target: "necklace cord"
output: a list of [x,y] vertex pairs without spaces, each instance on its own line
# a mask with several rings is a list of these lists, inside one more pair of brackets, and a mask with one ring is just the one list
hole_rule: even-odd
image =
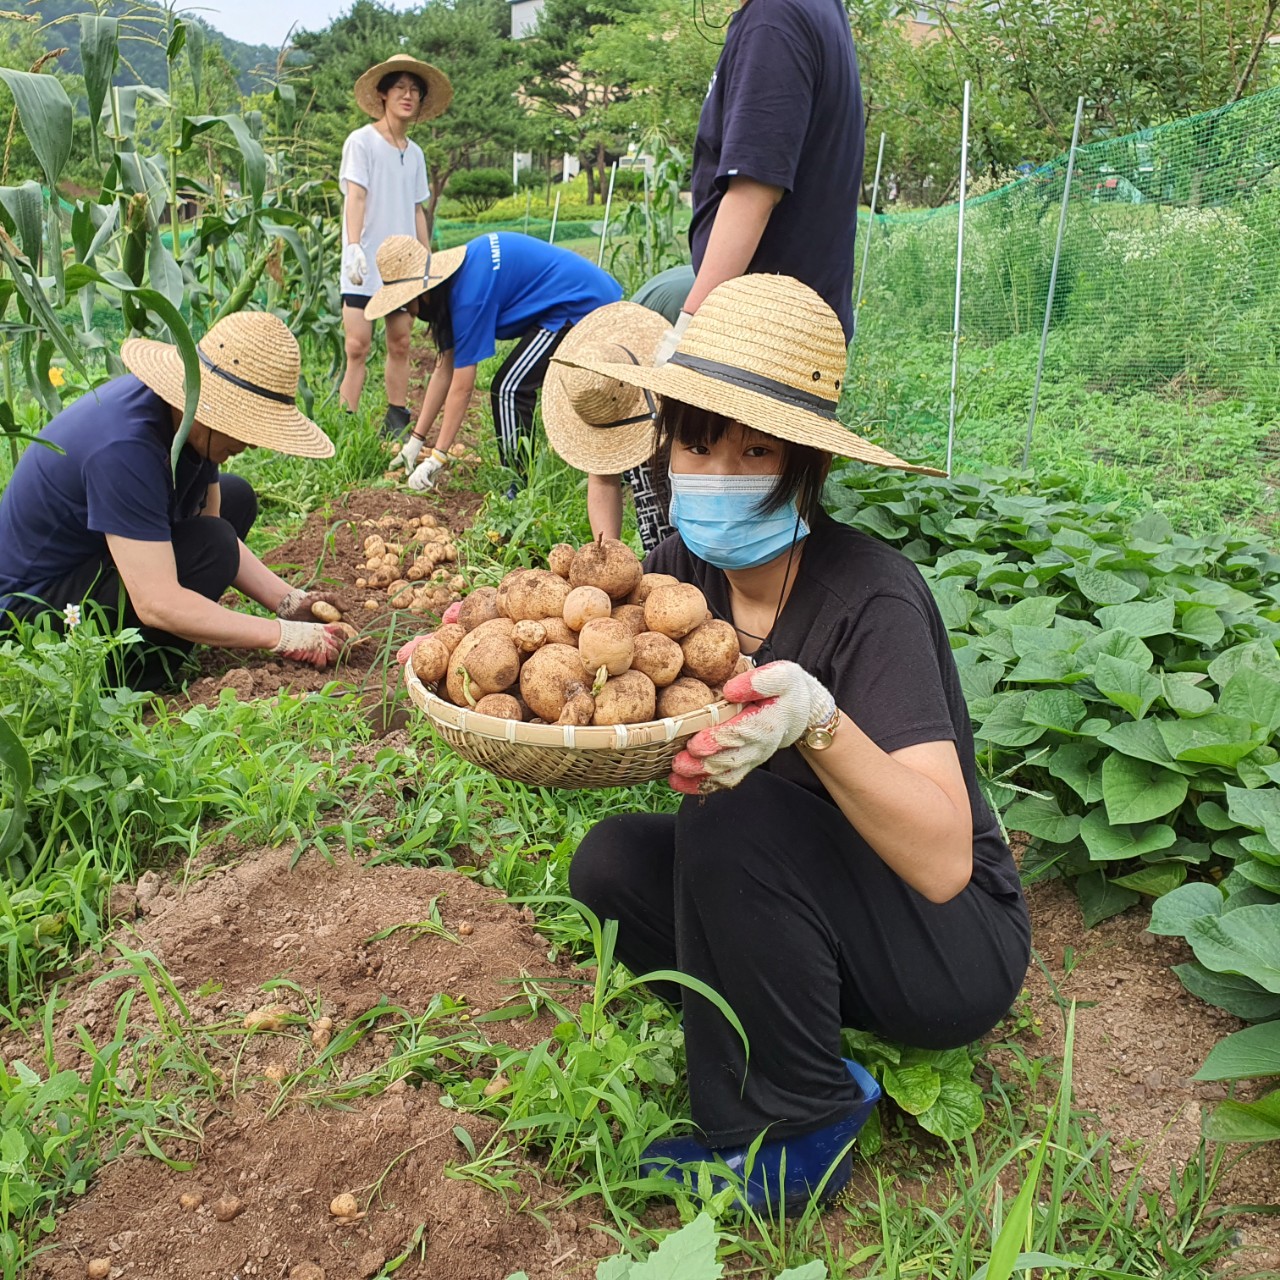
[[784,603],[792,566],[798,542],[799,529],[802,517],[798,511],[782,583],[774,616],[767,635],[762,637],[737,626],[736,623],[730,623],[738,633],[760,642],[761,646],[767,646],[772,650],[771,637],[776,626]]

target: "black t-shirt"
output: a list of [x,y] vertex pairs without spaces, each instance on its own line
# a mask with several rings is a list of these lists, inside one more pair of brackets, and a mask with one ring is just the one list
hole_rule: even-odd
[[[754,657],[758,666],[773,660],[792,660],[828,687],[843,711],[886,753],[928,741],[955,741],[969,796],[973,821],[973,882],[990,893],[1020,895],[1020,880],[1009,850],[977,782],[972,730],[945,627],[930,591],[914,565],[898,550],[821,514],[805,542],[796,582],[782,614]],[[646,571],[669,573],[702,589],[715,616],[731,621],[730,597],[725,573],[690,554],[678,534],[668,538],[645,559]],[[798,749],[781,750],[763,767],[830,800],[829,795]]]
[[693,161],[690,241],[694,268],[700,267],[719,205],[731,177],[740,176],[783,188],[786,193],[774,209],[748,270],[752,273],[776,273],[794,276],[820,294],[838,315],[848,341],[853,331],[852,297],[855,239],[864,150],[864,123],[857,61],[849,21],[841,0],[750,0],[730,18],[724,46],[700,116]]

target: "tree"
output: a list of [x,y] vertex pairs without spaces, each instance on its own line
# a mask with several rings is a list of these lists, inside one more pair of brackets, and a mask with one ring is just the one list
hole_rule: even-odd
[[[575,152],[587,173],[588,203],[594,203],[598,184],[603,185],[608,151],[618,140],[610,110],[628,97],[627,69],[614,62],[587,68],[584,61],[594,29],[632,14],[637,0],[617,0],[617,8],[604,8],[604,0],[546,0],[533,34],[522,42],[521,51],[525,72],[522,88],[549,148]],[[564,145],[551,145],[557,137]]]
[[420,10],[402,14],[392,12],[366,0],[357,0],[350,12],[320,32],[299,32],[294,45],[309,61],[300,83],[299,98],[311,110],[308,131],[317,143],[325,144],[336,172],[344,136],[368,120],[354,103],[352,87],[361,73],[393,53],[409,53],[442,68],[454,86],[454,99],[444,115],[414,127],[412,135],[425,152],[431,189],[430,220],[452,174],[484,158],[495,158],[514,147],[523,123],[523,113],[516,99],[518,47],[509,39],[509,11],[505,0],[433,0]]

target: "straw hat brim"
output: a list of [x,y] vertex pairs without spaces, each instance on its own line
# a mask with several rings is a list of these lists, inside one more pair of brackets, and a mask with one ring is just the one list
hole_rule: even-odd
[[366,319],[375,320],[384,317],[452,277],[462,266],[466,252],[466,244],[431,254],[427,280],[381,286],[371,298],[364,311]]
[[582,419],[571,404],[564,366],[585,367],[576,363],[576,353],[598,343],[615,342],[634,352],[642,367],[651,365],[656,349],[669,326],[664,317],[646,307],[626,300],[598,308],[578,322],[560,344],[544,383],[542,402],[543,423],[548,440],[555,452],[574,468],[589,474],[615,474],[646,463],[654,453],[654,423],[650,420],[609,428],[595,426]]
[[453,97],[453,87],[446,74],[436,67],[420,60],[399,55],[371,67],[357,79],[354,90],[357,105],[368,115],[379,120],[384,116],[384,105],[377,92],[377,86],[382,77],[390,72],[416,74],[427,84],[428,91],[414,122],[419,122],[437,117],[447,109]]
[[[871,465],[942,477],[947,473],[935,468],[910,463],[866,440],[837,422],[819,414],[787,404],[769,394],[746,388],[670,363],[657,368],[608,363],[563,360],[575,366],[643,388],[662,396],[733,419],[768,435]],[[626,468],[614,461],[603,469],[610,473]]]
[[[326,434],[294,406],[278,403],[232,385],[209,370],[203,368],[196,419],[204,425],[241,442],[293,456],[324,459],[335,455],[335,446]],[[181,411],[185,402],[185,373],[182,360],[175,346],[153,340],[136,338],[127,340],[120,350],[125,367],[171,406]]]

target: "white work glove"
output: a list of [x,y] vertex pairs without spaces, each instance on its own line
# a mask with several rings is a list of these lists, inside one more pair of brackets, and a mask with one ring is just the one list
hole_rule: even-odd
[[347,636],[339,624],[329,623],[291,621],[283,618],[280,622],[280,639],[269,650],[289,660],[307,664],[319,669],[324,669],[336,661],[347,641]]
[[674,759],[669,782],[673,789],[688,794],[699,794],[736,787],[751,770],[766,762],[779,750],[795,744],[809,728],[829,720],[835,709],[835,700],[827,688],[792,661],[776,661],[733,677],[724,685],[724,697],[728,702],[745,704],[743,710],[724,723],[696,733]]
[[276,617],[292,621],[313,621],[312,605],[323,602],[338,607],[338,597],[332,593],[324,592],[310,593],[300,588],[292,588],[275,606]]
[[657,348],[654,359],[654,367],[660,367],[666,364],[674,353],[680,340],[692,319],[691,313],[681,311],[674,325],[666,331]]
[[447,455],[434,447],[426,460],[421,463],[413,470],[408,479],[408,484],[411,489],[422,491],[434,488],[436,474],[449,462]]
[[359,242],[349,244],[344,248],[342,262],[343,272],[352,285],[362,285],[368,270],[367,261],[363,250]]
[[411,432],[404,442],[392,465],[393,468],[403,466],[407,472],[412,472],[423,449],[425,442],[423,438],[416,435]]

